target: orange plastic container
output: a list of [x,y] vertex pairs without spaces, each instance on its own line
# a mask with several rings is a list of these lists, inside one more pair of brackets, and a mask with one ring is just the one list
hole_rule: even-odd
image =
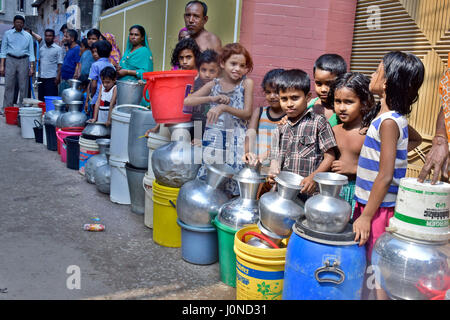
[[152,113],[154,118],[157,123],[175,123],[190,122],[192,113],[188,111],[184,110],[183,102],[185,97],[192,92],[197,71],[193,70],[173,70],[171,71],[147,72],[142,75],[146,82],[143,92],[144,99],[151,104]]

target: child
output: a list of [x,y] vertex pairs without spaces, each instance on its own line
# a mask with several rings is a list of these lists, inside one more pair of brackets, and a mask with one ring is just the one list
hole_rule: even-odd
[[188,38],[190,37],[188,29],[185,27],[184,27],[180,29],[178,35],[178,41],[181,41],[183,39]]
[[94,43],[92,47],[92,51],[94,58],[98,55],[98,60],[93,63],[89,75],[90,85],[88,94],[89,93],[92,98],[90,101],[89,112],[86,109],[86,113],[92,118],[93,107],[96,104],[100,89],[101,85],[101,81],[100,74],[102,70],[106,67],[115,67],[109,62],[109,58],[112,48],[111,44],[107,40],[102,40]]
[[[243,168],[242,158],[244,153],[244,142],[247,123],[252,114],[253,81],[245,76],[253,69],[253,63],[249,53],[239,42],[225,45],[220,56],[220,66],[223,71],[221,76],[209,82],[197,91],[185,98],[184,103],[187,107],[210,103],[211,107],[207,114],[207,126],[203,138],[203,144],[206,156],[203,160],[207,163],[221,163],[225,162],[237,172]],[[225,185],[225,191],[230,195],[239,195],[239,189],[235,181],[230,179]],[[205,177],[204,166],[199,170],[198,177]]]
[[366,120],[370,115],[375,103],[374,98],[369,89],[370,80],[361,73],[347,73],[337,79],[329,93],[334,97],[334,109],[341,123],[332,128],[335,136],[338,148],[336,158],[331,167],[331,171],[348,176],[348,184],[343,187],[340,196],[352,205],[352,214],[355,206],[354,193],[356,178],[356,173],[358,161],[361,149],[363,145],[367,129],[372,119]]
[[257,108],[254,110],[251,118],[249,124],[245,142],[245,155],[244,161],[254,165],[258,162],[263,163],[265,159],[267,159],[270,153],[270,140],[272,133],[285,115],[284,111],[281,107],[278,93],[275,84],[275,80],[285,69],[273,69],[266,73],[261,84],[268,106]]
[[[195,79],[193,92],[197,91],[207,83],[218,77],[221,70],[219,64],[219,56],[214,50],[208,49],[201,53],[197,63],[199,73],[197,78]],[[191,121],[201,121],[202,137],[204,132],[206,124],[206,116],[209,110],[209,104],[201,104],[203,105],[194,106],[192,109],[192,116]]]
[[172,54],[171,63],[173,67],[173,70],[181,69],[182,70],[195,70],[197,66],[196,63],[200,56],[200,50],[195,40],[191,38],[185,38],[178,42]]
[[347,71],[347,65],[344,59],[340,55],[334,54],[324,54],[317,59],[314,65],[313,72],[314,77],[315,91],[318,97],[310,101],[307,108],[311,108],[318,114],[323,114],[329,121],[332,127],[338,124],[338,118],[334,112],[333,103],[333,99],[328,99],[328,94],[332,85],[336,78],[346,73]]
[[92,63],[95,61],[92,55],[91,48],[89,47],[87,38],[83,38],[81,42],[80,49],[80,62],[78,63],[77,64],[74,76],[75,79],[78,79],[85,75],[87,77],[88,77]]
[[[359,245],[366,244],[368,263],[370,265],[372,250],[375,242],[389,224],[389,220],[394,214],[395,203],[400,179],[405,176],[408,163],[407,152],[418,145],[408,145],[408,122],[406,116],[411,113],[411,106],[418,98],[418,91],[424,80],[424,65],[415,55],[397,51],[386,54],[370,80],[370,91],[380,97],[380,110],[377,116],[371,123],[363,145],[358,163],[355,193],[356,204],[354,214],[353,230],[356,234],[355,241],[359,241]],[[377,299],[387,298],[386,293],[381,289],[377,289]]]
[[310,78],[303,70],[294,69],[285,71],[278,76],[276,82],[277,89],[280,99],[280,104],[288,119],[286,123],[277,127],[272,136],[270,158],[269,181],[274,184],[273,178],[282,170],[298,174],[304,178],[300,184],[301,188],[299,197],[301,201],[306,201],[309,195],[316,191],[316,184],[313,179],[316,173],[329,171],[335,156],[333,149],[337,145],[330,125],[324,116],[314,113],[312,108],[307,108],[307,102],[311,96],[310,89]]
[[99,93],[99,97],[95,105],[93,118],[87,121],[91,123],[95,122],[104,123],[108,128],[111,123],[111,118],[112,110],[115,105],[117,95],[116,80],[117,75],[116,70],[112,67],[106,67],[100,72],[101,84]]

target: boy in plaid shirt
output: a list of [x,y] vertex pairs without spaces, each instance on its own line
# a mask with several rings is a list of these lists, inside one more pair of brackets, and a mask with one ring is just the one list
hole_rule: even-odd
[[288,119],[285,124],[279,126],[273,132],[270,158],[271,162],[269,173],[270,182],[274,182],[273,178],[281,171],[289,171],[300,175],[304,178],[301,183],[300,199],[304,201],[316,191],[316,184],[313,179],[316,173],[329,171],[332,163],[335,159],[334,149],[337,145],[331,126],[324,116],[314,113],[312,108],[307,109],[307,103],[310,98],[310,78],[303,70],[294,69],[285,71],[278,76],[275,82],[280,99],[280,104]]

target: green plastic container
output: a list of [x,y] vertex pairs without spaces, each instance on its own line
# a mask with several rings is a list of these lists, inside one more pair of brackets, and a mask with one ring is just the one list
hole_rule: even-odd
[[232,228],[221,223],[216,216],[214,220],[212,220],[212,224],[216,226],[217,230],[218,237],[219,261],[221,281],[228,285],[232,287],[236,287],[236,255],[234,251],[234,240],[235,234],[238,230]]

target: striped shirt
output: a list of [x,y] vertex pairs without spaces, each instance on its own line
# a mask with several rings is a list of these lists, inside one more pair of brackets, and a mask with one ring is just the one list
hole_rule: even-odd
[[331,127],[329,123],[323,115],[319,115],[313,112],[312,108],[306,110],[303,116],[295,123],[288,120],[286,124],[276,128],[272,136],[272,142],[270,159],[278,161],[280,171],[284,170],[298,174],[304,177],[308,176],[317,169],[323,160],[323,155],[329,150],[337,146],[335,138]]
[[407,149],[408,143],[408,123],[406,117],[394,111],[390,111],[382,114],[373,120],[367,132],[366,137],[360,155],[358,163],[356,184],[355,193],[355,199],[362,204],[367,204],[373,185],[379,171],[380,152],[381,142],[379,130],[383,121],[387,119],[391,119],[395,121],[399,128],[399,137],[397,143],[397,149],[393,179],[386,195],[381,203],[380,207],[395,207],[396,198],[397,196],[399,183],[401,178],[405,177],[408,163],[407,159],[408,153]]
[[258,155],[262,156],[265,158],[269,157],[271,144],[271,139],[273,132],[277,127],[279,123],[285,115],[277,118],[273,118],[270,114],[269,109],[270,111],[270,106],[266,107],[260,107],[260,117],[258,126],[257,145],[257,149]]

